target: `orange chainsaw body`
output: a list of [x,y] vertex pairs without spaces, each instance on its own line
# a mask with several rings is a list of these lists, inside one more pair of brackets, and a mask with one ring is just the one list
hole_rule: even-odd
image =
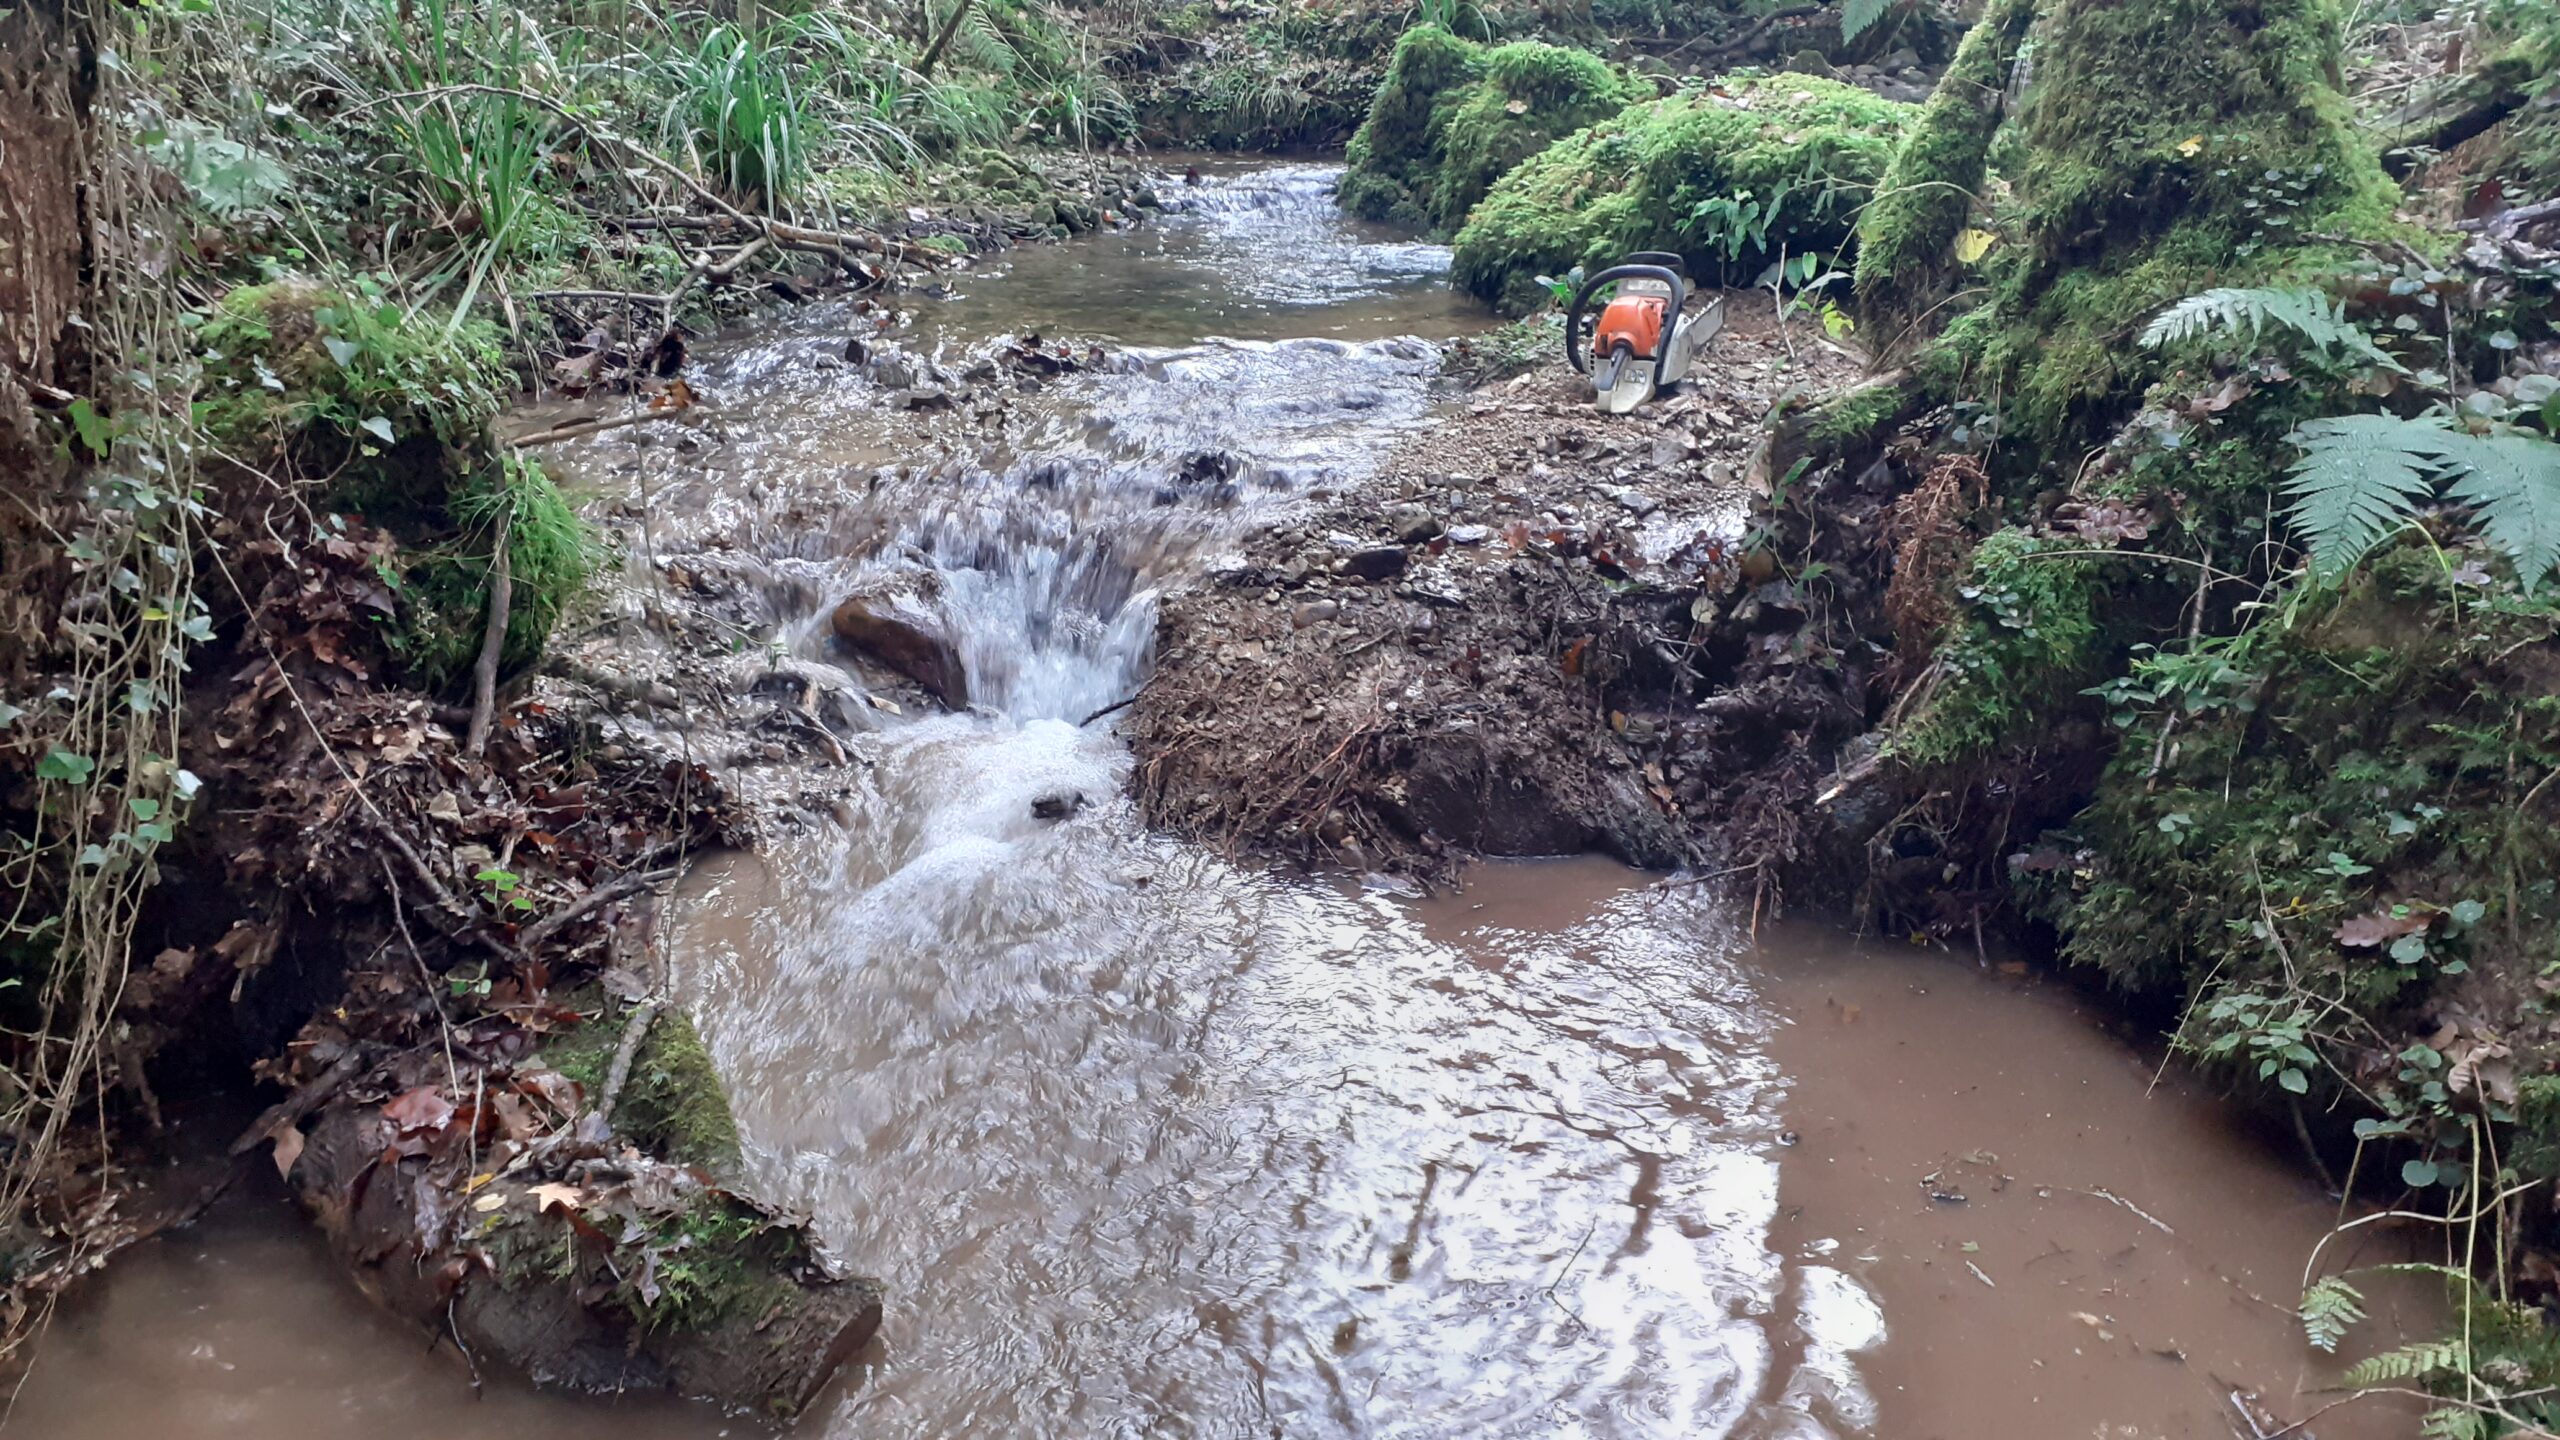
[[1649,360],[1657,355],[1667,318],[1670,297],[1648,293],[1620,294],[1608,302],[1597,324],[1592,347],[1595,356],[1606,357],[1623,345],[1634,358]]

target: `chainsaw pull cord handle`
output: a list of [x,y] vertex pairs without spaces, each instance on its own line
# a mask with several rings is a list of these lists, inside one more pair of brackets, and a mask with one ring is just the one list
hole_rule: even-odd
[[1592,362],[1581,353],[1580,325],[1596,292],[1604,285],[1627,279],[1648,278],[1664,282],[1670,291],[1669,307],[1662,339],[1653,358],[1656,385],[1661,384],[1662,372],[1689,293],[1681,274],[1667,266],[1648,264],[1623,264],[1603,270],[1587,279],[1574,297],[1568,310],[1565,338],[1569,362],[1577,372],[1589,373]]

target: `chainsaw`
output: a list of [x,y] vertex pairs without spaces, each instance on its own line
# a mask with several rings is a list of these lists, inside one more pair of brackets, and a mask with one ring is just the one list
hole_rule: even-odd
[[[1724,301],[1720,296],[1695,315],[1683,315],[1689,294],[1678,255],[1641,251],[1587,279],[1572,300],[1566,320],[1566,353],[1575,370],[1590,375],[1597,407],[1606,414],[1625,414],[1682,380],[1698,352],[1721,331],[1724,320]],[[1594,297],[1612,285],[1616,290],[1596,317],[1586,356],[1583,335]]]

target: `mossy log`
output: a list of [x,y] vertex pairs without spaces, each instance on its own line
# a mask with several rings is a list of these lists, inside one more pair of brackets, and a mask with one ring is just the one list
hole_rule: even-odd
[[702,1178],[700,1172],[598,1139],[559,1138],[522,1172],[473,1175],[418,1116],[391,1105],[341,1100],[324,1109],[291,1161],[290,1184],[360,1288],[383,1307],[460,1346],[474,1365],[499,1364],[543,1384],[594,1392],[669,1391],[784,1419],[799,1413],[880,1326],[882,1290],[873,1280],[837,1276],[817,1255],[800,1226]]

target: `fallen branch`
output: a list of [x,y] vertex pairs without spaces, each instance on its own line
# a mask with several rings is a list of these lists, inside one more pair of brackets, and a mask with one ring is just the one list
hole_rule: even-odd
[[568,905],[525,926],[516,937],[519,947],[528,952],[534,951],[562,929],[614,901],[639,893],[675,876],[678,869],[671,867],[649,871],[629,873],[591,890]]
[[[1739,34],[1699,52],[1696,57],[1701,62],[1716,60],[1747,49],[1780,22],[1819,15],[1825,7],[1815,4],[1799,4],[1765,14]],[[1699,37],[1693,36],[1674,45],[1661,57],[1665,59],[1684,53]],[[1666,37],[1635,37],[1632,42],[1637,45],[1660,44]]]
[[464,753],[474,761],[483,757],[494,722],[497,673],[502,659],[512,604],[512,580],[510,555],[511,513],[503,513],[494,545],[490,595],[482,645],[475,666],[475,701]]
[[616,1102],[627,1080],[638,1051],[663,1004],[660,998],[652,997],[639,1005],[634,1011],[624,1031],[602,1088],[595,1112],[599,1120],[609,1123]]
[[364,1046],[352,1046],[326,1070],[296,1088],[290,1095],[258,1116],[229,1147],[229,1154],[238,1157],[279,1135],[288,1127],[296,1126],[335,1095],[337,1091],[368,1067],[371,1058]]
[[566,423],[530,436],[506,442],[513,448],[521,449],[551,444],[648,422],[678,419],[684,412],[680,409],[648,410],[620,417],[589,419]]

